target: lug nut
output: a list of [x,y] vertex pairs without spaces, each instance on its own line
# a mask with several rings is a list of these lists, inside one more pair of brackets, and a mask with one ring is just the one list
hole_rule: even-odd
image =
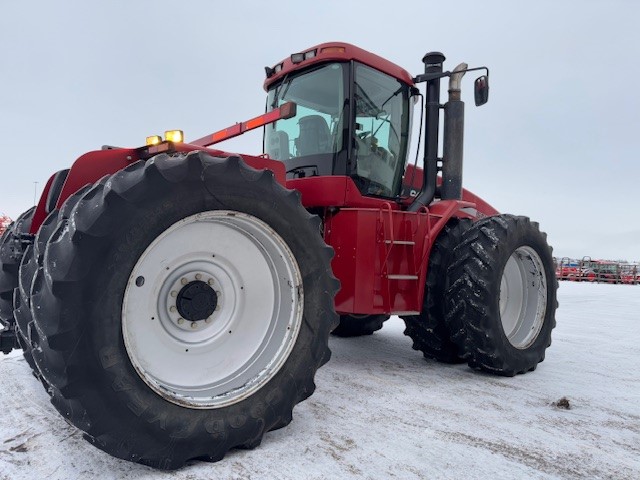
[[209,324],[210,322],[211,324],[212,319],[213,318],[210,317],[206,318],[205,323]]
[[184,319],[182,318],[178,318],[177,323],[181,325],[182,324],[184,323]]
[[173,297],[177,297],[177,291],[172,291],[171,290],[170,295]]
[[202,276],[202,275],[198,273],[198,274],[195,275],[196,280],[201,280]]
[[191,328],[194,329],[196,329],[198,327],[197,322],[192,322],[191,324]]
[[209,285],[213,285],[214,282],[212,278],[209,278],[207,282]]
[[169,312],[176,312],[176,310],[177,310],[175,306],[170,306],[169,310],[171,311]]
[[181,283],[182,285],[186,285],[188,282],[188,280],[187,279],[183,277],[182,279],[181,277]]

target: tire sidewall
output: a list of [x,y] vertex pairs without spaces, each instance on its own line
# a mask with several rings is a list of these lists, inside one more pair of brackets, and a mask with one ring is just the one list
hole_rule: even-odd
[[[161,446],[182,440],[192,446],[182,445],[187,450],[201,449],[214,442],[220,451],[240,445],[248,438],[257,437],[280,421],[297,401],[309,395],[314,385],[305,385],[302,379],[309,378],[309,367],[318,361],[314,356],[323,326],[314,325],[309,321],[307,312],[318,312],[324,303],[319,293],[330,291],[330,286],[310,288],[309,281],[320,283],[329,281],[319,253],[309,254],[309,248],[321,248],[318,235],[307,222],[301,222],[300,211],[295,208],[299,202],[265,201],[284,197],[284,189],[273,181],[252,182],[250,189],[240,174],[226,176],[224,182],[210,182],[206,189],[201,181],[191,179],[172,184],[171,189],[150,189],[148,196],[132,205],[115,205],[120,201],[117,197],[91,228],[109,232],[98,240],[77,243],[80,259],[92,258],[87,276],[92,280],[83,284],[82,291],[76,295],[76,315],[83,316],[86,339],[72,364],[81,367],[85,385],[82,394],[92,399],[84,402],[89,414],[97,423],[110,422],[110,431],[117,431],[120,438],[136,437],[135,443],[109,446],[110,453],[123,457],[130,451],[140,451],[139,444]],[[291,250],[302,274],[304,293],[304,310],[300,330],[293,349],[281,369],[257,392],[236,404],[212,409],[190,409],[169,402],[148,387],[131,364],[123,339],[121,318],[123,297],[131,271],[141,255],[154,239],[177,221],[200,212],[219,209],[244,212],[264,221],[279,234]],[[113,211],[119,211],[117,218],[113,218]],[[99,444],[103,439],[93,439]]]
[[[553,267],[553,260],[544,235],[536,229],[530,228],[531,224],[527,222],[517,222],[515,231],[510,232],[501,241],[496,252],[494,277],[490,283],[490,295],[491,303],[488,310],[488,317],[499,319],[490,325],[491,335],[499,341],[501,349],[509,357],[510,363],[517,370],[528,370],[530,365],[537,365],[544,357],[544,352],[551,342],[551,332],[555,325],[554,315],[556,299],[555,278],[555,271]],[[507,262],[513,253],[520,247],[528,247],[534,250],[541,260],[545,271],[545,277],[547,288],[547,296],[543,323],[535,340],[525,348],[516,348],[508,339],[503,327],[500,312],[500,288],[502,276]]]

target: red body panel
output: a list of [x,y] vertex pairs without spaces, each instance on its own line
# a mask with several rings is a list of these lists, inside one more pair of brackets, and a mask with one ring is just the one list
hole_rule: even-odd
[[[285,186],[300,191],[303,205],[308,208],[325,207],[325,241],[334,248],[335,254],[332,264],[333,272],[341,282],[341,288],[336,297],[336,310],[340,313],[370,314],[419,312],[422,307],[428,258],[432,244],[448,220],[454,216],[475,218],[497,214],[496,210],[473,194],[465,190],[463,201],[438,201],[416,213],[403,210],[404,205],[411,202],[412,198],[400,203],[387,199],[362,196],[351,178],[340,176],[320,176],[288,180]],[[422,171],[418,170],[414,179],[422,180]],[[414,175],[410,170],[405,177],[409,179]]]
[[305,207],[347,207],[370,208],[389,208],[393,210],[401,210],[401,205],[387,199],[372,197],[362,196],[355,183],[350,177],[342,176],[317,176],[298,179],[287,180],[286,184],[287,188],[295,189],[301,192],[302,202]]
[[[282,70],[269,77],[264,83],[265,91],[272,84],[283,78],[289,72],[324,62],[331,61],[345,62],[354,60],[386,73],[407,84],[414,85],[413,77],[403,68],[377,55],[355,46],[347,43],[337,42],[330,42],[321,44],[304,50],[309,51],[316,49],[316,57],[294,64],[289,57],[282,61]],[[333,51],[322,52],[323,49],[330,49]]]
[[417,314],[422,308],[427,263],[431,247],[436,237],[449,219],[469,204],[456,201],[444,201],[416,213],[392,209],[388,202],[384,208],[344,208],[325,216],[325,241],[336,251],[331,265],[336,276],[341,282],[341,288],[336,297],[336,310],[340,313],[377,314]]

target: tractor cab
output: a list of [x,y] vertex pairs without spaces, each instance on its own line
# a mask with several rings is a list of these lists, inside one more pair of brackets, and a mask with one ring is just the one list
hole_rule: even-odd
[[[412,104],[411,100],[412,82],[408,72],[399,77],[381,71],[389,64],[398,71],[402,69],[387,61],[347,44],[328,44],[297,55],[272,68],[267,68],[267,112],[277,109],[287,102],[294,102],[297,107],[294,117],[279,120],[265,127],[264,150],[271,158],[282,161],[285,165],[288,179],[335,175],[351,177],[363,195],[393,198],[399,195],[408,151]],[[381,65],[372,66],[378,58]]]

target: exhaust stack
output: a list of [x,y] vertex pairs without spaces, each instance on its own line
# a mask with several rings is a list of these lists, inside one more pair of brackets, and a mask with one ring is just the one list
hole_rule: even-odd
[[440,98],[440,82],[445,56],[439,52],[429,52],[423,58],[427,88],[426,89],[425,147],[424,152],[424,178],[422,187],[420,192],[408,209],[410,211],[417,211],[423,206],[430,204],[436,193],[436,178],[438,170],[438,142]]
[[460,83],[468,67],[467,63],[461,63],[451,72],[449,84],[449,98],[444,107],[445,112],[443,142],[443,158],[441,196],[443,200],[462,199],[463,142],[464,136],[464,103],[461,99]]

